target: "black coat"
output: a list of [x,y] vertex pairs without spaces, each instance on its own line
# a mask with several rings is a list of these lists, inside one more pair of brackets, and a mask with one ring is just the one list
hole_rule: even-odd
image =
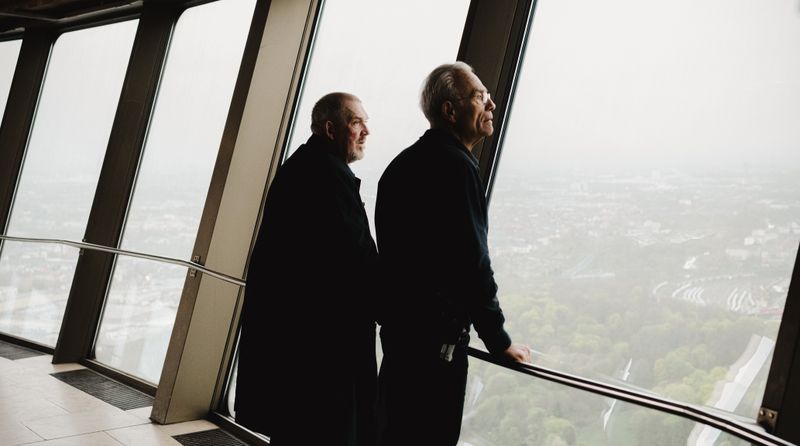
[[490,352],[500,353],[512,343],[503,327],[504,317],[496,296],[497,288],[490,262],[487,241],[487,208],[476,159],[464,146],[448,133],[441,130],[428,130],[417,142],[399,154],[386,169],[379,182],[375,221],[384,291],[381,334],[386,355],[392,347],[415,343],[437,346],[457,338],[462,329],[473,325]]
[[371,291],[377,254],[359,192],[360,181],[343,161],[335,156],[329,140],[313,135],[279,169],[268,193],[262,222],[248,271],[243,309],[235,408],[237,421],[250,429],[273,436],[273,444],[308,444],[355,445],[371,445],[376,378],[375,349],[375,327]]

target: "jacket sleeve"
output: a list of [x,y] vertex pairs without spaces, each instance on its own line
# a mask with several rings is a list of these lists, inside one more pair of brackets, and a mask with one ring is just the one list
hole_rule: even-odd
[[446,224],[451,228],[447,231],[454,238],[447,244],[453,252],[454,266],[458,276],[455,282],[459,284],[458,293],[464,298],[468,315],[476,330],[489,351],[494,354],[502,353],[511,344],[511,340],[504,328],[505,319],[496,295],[498,287],[495,281],[488,250],[486,202],[476,168],[464,158],[453,170],[446,183],[445,190],[448,196],[444,197],[447,209],[447,219],[453,219]]

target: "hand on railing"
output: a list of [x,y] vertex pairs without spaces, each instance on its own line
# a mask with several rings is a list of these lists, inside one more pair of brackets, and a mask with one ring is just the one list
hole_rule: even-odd
[[529,346],[524,344],[520,344],[512,343],[503,353],[504,356],[514,361],[524,363],[532,363],[532,352]]

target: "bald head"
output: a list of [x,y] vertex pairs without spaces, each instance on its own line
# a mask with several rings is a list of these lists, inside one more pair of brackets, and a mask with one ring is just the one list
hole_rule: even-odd
[[366,123],[368,118],[359,98],[352,94],[340,92],[334,92],[326,95],[319,99],[312,110],[312,118],[311,129],[313,134],[323,137],[333,142],[334,149],[337,155],[344,161],[348,163],[361,159],[364,155],[366,137],[369,133]]
[[337,125],[343,125],[350,119],[349,112],[346,102],[360,102],[359,98],[349,93],[341,92],[334,92],[325,95],[316,102],[312,110],[311,129],[314,134],[322,136],[326,135],[326,122],[330,121]]

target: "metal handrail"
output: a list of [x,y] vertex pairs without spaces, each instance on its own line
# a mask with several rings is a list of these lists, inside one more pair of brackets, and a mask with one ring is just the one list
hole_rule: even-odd
[[57,239],[19,237],[11,236],[0,234],[0,240],[19,242],[51,244],[57,244],[75,247],[81,249],[85,249],[105,252],[132,257],[140,258],[165,263],[173,264],[186,267],[238,286],[242,287],[246,287],[246,282],[242,279],[225,274],[205,267],[197,263],[164,256],[161,256],[120,249],[91,243]]
[[630,389],[562,372],[528,363],[519,363],[500,358],[484,351],[469,346],[469,355],[476,358],[513,371],[592,393],[628,402],[637,405],[676,415],[718,429],[759,446],[795,446],[797,445],[759,430],[760,426],[744,424],[735,420],[716,415],[707,409],[700,406],[676,402],[672,400]]
[[[716,415],[702,406],[680,403],[661,397],[582,377],[527,363],[518,363],[502,359],[485,351],[469,347],[469,355],[477,359],[527,375],[595,394],[628,402],[636,405],[679,416],[718,429],[759,446],[797,446],[765,432],[756,431],[758,425],[750,425]],[[84,249],[94,250],[178,265],[189,268],[242,287],[246,286],[245,281],[207,268],[196,263],[178,259],[124,250],[90,243],[56,239],[17,237],[0,234],[0,240],[35,243],[58,244]]]

